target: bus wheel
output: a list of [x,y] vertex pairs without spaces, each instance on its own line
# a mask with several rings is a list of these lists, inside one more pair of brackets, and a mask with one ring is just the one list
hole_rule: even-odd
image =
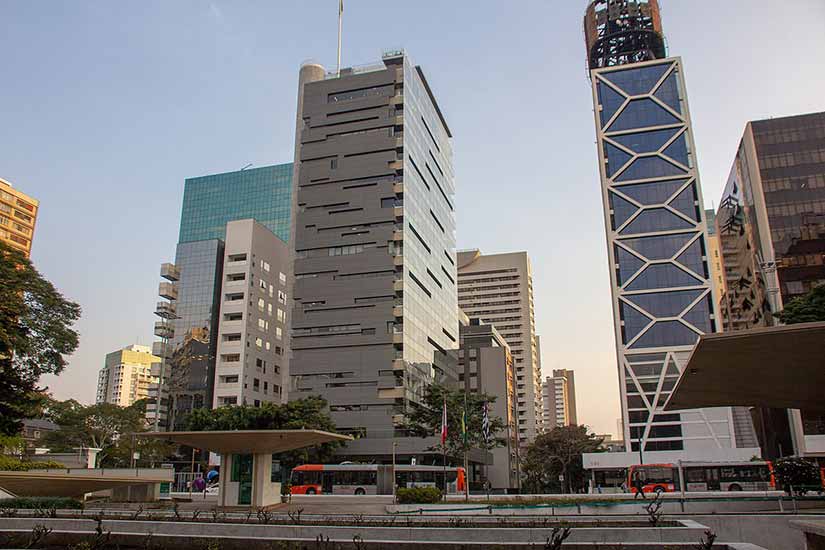
[[317,493],[316,492],[315,488],[308,488],[305,494],[309,495],[313,495]]
[[357,488],[355,491],[355,495],[362,496],[366,494],[364,489],[362,488]]
[[729,486],[729,491],[737,492],[742,491],[742,487],[738,484],[733,484]]

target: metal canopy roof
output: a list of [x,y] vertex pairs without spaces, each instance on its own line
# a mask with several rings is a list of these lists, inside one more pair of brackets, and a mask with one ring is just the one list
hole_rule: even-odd
[[825,411],[825,322],[818,322],[703,335],[694,350],[673,392],[665,406],[665,410],[674,410],[721,406],[757,406]]
[[167,432],[147,432],[134,434],[138,437],[160,439],[195,448],[221,453],[229,453],[252,454],[278,453],[313,446],[334,441],[352,441],[352,436],[339,434],[318,430],[239,430],[235,431],[189,431]]

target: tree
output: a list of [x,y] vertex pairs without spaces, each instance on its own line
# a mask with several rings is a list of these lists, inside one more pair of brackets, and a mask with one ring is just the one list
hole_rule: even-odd
[[[259,407],[245,406],[226,406],[215,409],[197,409],[192,411],[187,418],[187,430],[194,431],[258,430],[291,429],[314,429],[335,432],[336,428],[327,411],[327,401],[320,397],[312,396],[282,404],[264,403]],[[306,463],[324,463],[332,459],[335,449],[343,444],[339,442],[329,442],[313,447],[280,453],[278,458],[286,471],[298,465]]]
[[44,416],[59,425],[60,429],[46,434],[42,440],[44,445],[57,452],[69,452],[80,447],[99,448],[98,463],[101,467],[129,467],[133,451],[141,453],[141,461],[149,463],[161,461],[172,453],[173,447],[153,441],[131,436],[146,430],[145,415],[145,401],[141,400],[128,407],[121,407],[107,403],[85,406],[73,400],[59,401],[50,400],[44,410]]
[[780,488],[790,493],[793,491],[804,492],[811,489],[815,490],[821,488],[820,471],[816,464],[801,458],[791,457],[778,460],[774,466],[774,470],[776,481]]
[[[506,444],[506,439],[497,437],[505,428],[504,422],[499,418],[488,414],[489,422],[489,441],[485,440],[482,427],[484,402],[491,406],[495,401],[496,397],[484,394],[466,392],[462,389],[452,390],[438,384],[427,386],[421,403],[413,402],[406,415],[405,428],[412,436],[424,437],[440,436],[443,419],[443,408],[445,400],[447,405],[447,430],[446,451],[451,457],[461,456],[464,452],[474,448],[489,450]],[[462,417],[466,410],[466,442],[462,432]],[[439,441],[439,444],[428,449],[444,451]]]
[[822,321],[825,321],[825,285],[820,285],[804,295],[795,298],[789,301],[785,306],[784,310],[777,315],[780,321],[785,324],[793,324]]
[[[525,478],[525,485],[533,492],[537,493],[549,490],[555,492],[559,489],[563,492],[573,492],[585,486],[585,472],[582,462],[582,453],[599,452],[603,440],[588,431],[586,426],[564,426],[554,428],[549,432],[539,435],[528,447],[522,463],[522,471]],[[559,476],[563,476],[563,482],[559,480]]]
[[32,416],[42,399],[41,389],[36,385],[43,374],[59,374],[67,364],[64,356],[73,352],[78,344],[78,333],[71,327],[79,319],[81,310],[79,305],[64,298],[49,281],[42,276],[22,253],[0,242],[0,434],[16,435],[22,427],[20,419]]

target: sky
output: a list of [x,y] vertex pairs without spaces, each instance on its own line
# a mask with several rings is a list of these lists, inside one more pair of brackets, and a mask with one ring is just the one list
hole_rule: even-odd
[[[0,176],[41,201],[32,255],[35,265],[69,298],[81,303],[80,344],[62,375],[44,380],[56,397],[92,402],[105,354],[134,343],[151,344],[160,263],[173,260],[185,177],[292,161],[298,68],[309,58],[335,68],[338,0],[147,1],[133,2],[5,0],[0,7]],[[581,26],[586,0],[417,0],[413,1],[345,0],[343,66],[377,63],[383,50],[402,48],[423,68],[454,135],[458,246],[490,253],[527,250],[532,261],[537,329],[542,338],[542,360],[546,375],[554,368],[575,369],[579,420],[599,433],[615,433],[620,411],[609,280],[591,98]],[[717,205],[746,121],[824,110],[825,1],[818,0],[661,0],[663,23],[670,54],[683,58],[705,204]]]

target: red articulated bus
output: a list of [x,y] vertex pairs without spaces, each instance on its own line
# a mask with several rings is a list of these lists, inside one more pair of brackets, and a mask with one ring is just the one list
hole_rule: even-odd
[[665,464],[636,465],[629,468],[627,485],[630,492],[638,492],[639,486],[644,493],[676,492],[680,490],[680,466],[686,492],[729,491],[765,491],[776,490],[776,483],[772,463],[765,461],[741,462],[683,462],[679,465]]
[[[321,494],[358,495],[393,494],[392,472],[394,467],[390,465],[362,464],[339,464],[335,465],[308,464],[298,466],[291,471],[291,494]],[[437,487],[444,490],[445,470],[442,466],[395,465],[395,483],[397,487]],[[464,494],[466,479],[465,470],[460,467],[446,467],[447,494]]]

